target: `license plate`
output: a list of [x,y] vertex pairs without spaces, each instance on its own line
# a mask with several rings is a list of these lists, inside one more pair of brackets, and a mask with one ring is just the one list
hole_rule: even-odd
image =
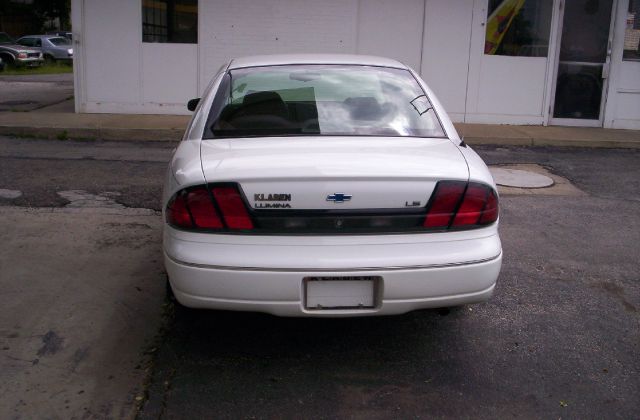
[[308,277],[304,279],[305,293],[305,308],[311,310],[342,309],[365,309],[374,307],[376,291],[380,277]]

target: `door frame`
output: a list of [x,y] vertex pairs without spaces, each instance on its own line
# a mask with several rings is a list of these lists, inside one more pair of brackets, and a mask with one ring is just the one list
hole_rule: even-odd
[[607,49],[607,56],[603,68],[603,72],[606,72],[607,77],[603,78],[602,93],[600,106],[599,119],[587,120],[588,119],[554,118],[553,116],[557,83],[557,78],[560,62],[559,57],[561,46],[564,14],[565,10],[565,2],[571,0],[558,0],[556,7],[554,7],[554,16],[557,10],[558,19],[552,27],[552,42],[554,51],[550,61],[552,71],[550,72],[551,78],[548,82],[549,87],[548,94],[548,106],[544,107],[548,110],[545,117],[545,125],[569,126],[582,127],[603,127],[605,119],[605,110],[608,97],[610,80],[613,75],[611,70],[612,64],[612,56],[616,17],[619,0],[612,0],[612,7],[610,21]]
[[87,93],[86,77],[86,73],[85,34],[85,0],[72,0],[71,5],[71,12],[72,34],[73,39],[72,43],[74,55],[73,62],[74,96],[74,109],[75,113],[82,113],[86,112]]

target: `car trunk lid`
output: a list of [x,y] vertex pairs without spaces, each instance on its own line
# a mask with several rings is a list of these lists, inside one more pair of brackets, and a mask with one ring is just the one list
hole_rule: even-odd
[[465,159],[449,139],[366,137],[272,137],[268,138],[203,140],[201,146],[202,169],[207,183],[234,182],[239,184],[248,206],[256,210],[280,210],[285,209],[345,211],[371,209],[424,209],[439,179],[468,181],[468,170]]

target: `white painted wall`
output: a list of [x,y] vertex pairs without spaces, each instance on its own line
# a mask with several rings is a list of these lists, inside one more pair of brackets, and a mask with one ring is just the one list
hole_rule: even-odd
[[198,95],[197,78],[197,44],[163,44],[143,43],[141,32],[141,2],[129,0],[72,0],[72,15],[76,53],[76,111],[94,113],[128,113],[185,114],[185,101]]
[[351,53],[356,50],[357,16],[357,0],[325,0],[321,1],[305,0],[271,0],[267,1],[241,0],[221,0],[211,1],[201,0],[199,3],[200,91],[204,89],[213,75],[223,63],[234,57],[263,54],[319,52]]
[[627,14],[629,0],[619,0],[617,6],[614,33],[614,43],[612,53],[612,65],[610,82],[605,110],[604,126],[608,128],[635,129],[640,131],[640,61],[622,61],[623,51],[623,45]]
[[92,112],[92,104],[99,108],[102,104],[135,103],[140,102],[140,64],[139,55],[140,33],[136,29],[140,26],[141,14],[140,5],[128,0],[112,0],[108,1],[92,0],[84,0],[84,31],[79,41],[84,55],[87,111]]
[[423,25],[425,6],[425,0],[403,0],[399,1],[377,0],[359,0],[358,5],[357,34],[356,53],[391,57],[398,60],[420,72],[421,68]]
[[424,48],[422,55],[422,75],[454,121],[463,121],[465,110],[467,87],[467,78],[469,62],[469,47],[471,39],[471,34],[473,10],[471,1],[427,0],[425,13]]
[[[485,56],[483,52],[487,0],[260,0],[199,0],[199,44],[158,44],[142,42],[141,0],[72,0],[72,16],[76,54],[75,66],[76,112],[179,114],[188,114],[185,104],[188,99],[199,96],[220,66],[232,57],[257,54],[325,52],[373,54],[395,58],[409,65],[421,73],[455,121],[526,124],[545,123],[549,92],[549,62],[548,58]],[[612,78],[605,115],[605,127],[640,128],[640,62],[622,62],[620,51],[617,64],[614,50]],[[626,8],[626,0],[620,0],[619,11]]]
[[624,61],[621,67],[620,81],[618,85],[616,103],[616,110],[612,124],[612,128],[617,128],[640,129],[640,62]]
[[181,112],[186,101],[197,96],[199,91],[197,83],[198,77],[197,67],[198,57],[198,46],[194,44],[175,44],[141,43],[141,65],[142,75],[141,79],[142,95],[142,103],[155,107],[170,107],[170,111],[175,111],[177,106]]

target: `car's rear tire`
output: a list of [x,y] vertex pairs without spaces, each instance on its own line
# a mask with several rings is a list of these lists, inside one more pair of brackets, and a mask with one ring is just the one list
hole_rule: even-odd
[[49,54],[45,54],[44,56],[45,64],[54,64],[56,63],[56,59],[51,55]]
[[5,66],[12,65],[14,61],[14,60],[13,56],[6,54],[0,54],[0,58],[1,58]]

